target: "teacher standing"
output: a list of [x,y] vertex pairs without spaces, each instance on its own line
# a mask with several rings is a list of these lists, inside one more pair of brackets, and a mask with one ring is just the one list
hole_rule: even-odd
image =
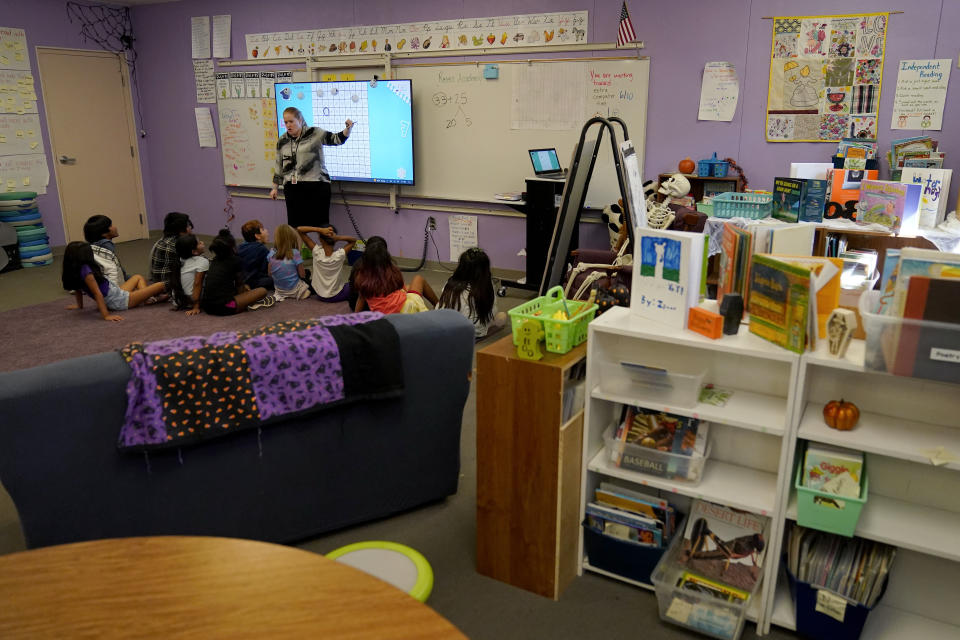
[[323,145],[340,145],[347,141],[354,122],[346,119],[344,131],[337,133],[329,132],[317,127],[308,127],[300,110],[295,107],[288,107],[283,112],[283,120],[287,131],[278,139],[276,160],[273,179],[274,186],[269,194],[272,199],[277,199],[278,189],[282,184],[284,191],[288,224],[293,227],[304,226],[326,227],[329,223],[329,208],[331,193],[330,177],[324,164]]

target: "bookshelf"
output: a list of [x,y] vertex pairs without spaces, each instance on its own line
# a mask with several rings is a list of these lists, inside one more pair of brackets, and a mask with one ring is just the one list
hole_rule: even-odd
[[[691,499],[703,499],[771,517],[763,586],[747,612],[747,618],[758,623],[758,629],[767,629],[775,595],[774,591],[786,505],[788,481],[793,442],[794,392],[801,358],[751,334],[743,326],[738,334],[715,341],[681,329],[653,323],[631,316],[629,309],[616,307],[590,323],[587,353],[587,395],[584,421],[582,511],[600,482],[609,480],[668,499],[687,513]],[[618,420],[621,404],[635,404],[710,421],[711,453],[698,486],[621,468],[612,463],[602,433]],[[719,407],[698,402],[693,407],[679,407],[651,401],[638,401],[642,395],[627,376],[617,374],[622,361],[679,371],[697,369],[706,371],[704,381],[734,392],[726,405]],[[584,552],[582,536],[580,544],[580,572],[591,571],[646,588],[651,587],[592,567]]]
[[[599,483],[610,479],[666,498],[684,510],[692,499],[700,498],[772,517],[762,588],[746,615],[763,635],[771,624],[795,630],[796,614],[784,571],[779,566],[784,531],[796,517],[793,464],[805,441],[837,445],[866,452],[871,491],[856,530],[858,536],[899,547],[886,594],[868,619],[863,638],[960,638],[960,612],[955,604],[960,595],[960,417],[960,385],[893,376],[864,370],[865,342],[854,339],[843,360],[828,356],[824,340],[817,351],[798,356],[751,335],[743,325],[739,334],[714,341],[690,332],[632,318],[628,309],[614,308],[590,324],[587,354],[587,396],[584,419],[581,511]],[[620,403],[637,403],[627,375],[616,381],[610,370],[625,361],[666,368],[697,363],[707,370],[705,381],[736,392],[724,408],[698,403],[688,408],[647,403],[643,406],[710,420],[712,453],[697,487],[616,467],[610,460],[601,435],[618,417]],[[824,403],[842,397],[857,404],[862,414],[857,428],[844,432],[826,428],[821,417]],[[651,587],[590,566],[580,539],[580,572],[591,571],[641,587]]]

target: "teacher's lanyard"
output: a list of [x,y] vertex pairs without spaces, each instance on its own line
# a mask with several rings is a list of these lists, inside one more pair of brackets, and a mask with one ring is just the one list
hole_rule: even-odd
[[294,168],[294,172],[293,177],[291,183],[296,185],[298,181],[298,158],[297,154],[303,131],[302,127],[300,133],[295,140],[291,141],[291,145],[293,152]]

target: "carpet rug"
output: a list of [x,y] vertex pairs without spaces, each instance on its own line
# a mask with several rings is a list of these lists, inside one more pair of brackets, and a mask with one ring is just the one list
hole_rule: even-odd
[[58,300],[16,309],[0,313],[0,371],[24,369],[74,357],[119,349],[130,342],[164,339],[187,336],[205,336],[218,331],[234,330],[243,331],[285,320],[296,320],[350,312],[347,302],[325,303],[314,298],[298,301],[289,299],[279,302],[272,307],[223,317],[202,314],[187,317],[184,312],[174,311],[168,302],[120,312],[121,322],[106,322],[88,299],[83,310],[66,310],[66,306],[73,302],[73,296]]

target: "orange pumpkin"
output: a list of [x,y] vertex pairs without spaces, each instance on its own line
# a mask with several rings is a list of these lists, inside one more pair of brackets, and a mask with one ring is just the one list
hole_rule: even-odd
[[831,427],[840,430],[850,430],[854,428],[858,421],[860,414],[858,407],[854,404],[841,399],[840,401],[833,400],[827,403],[823,409],[823,415],[825,423]]
[[678,169],[681,173],[688,174],[694,173],[696,166],[693,160],[689,157],[685,157],[678,165]]

